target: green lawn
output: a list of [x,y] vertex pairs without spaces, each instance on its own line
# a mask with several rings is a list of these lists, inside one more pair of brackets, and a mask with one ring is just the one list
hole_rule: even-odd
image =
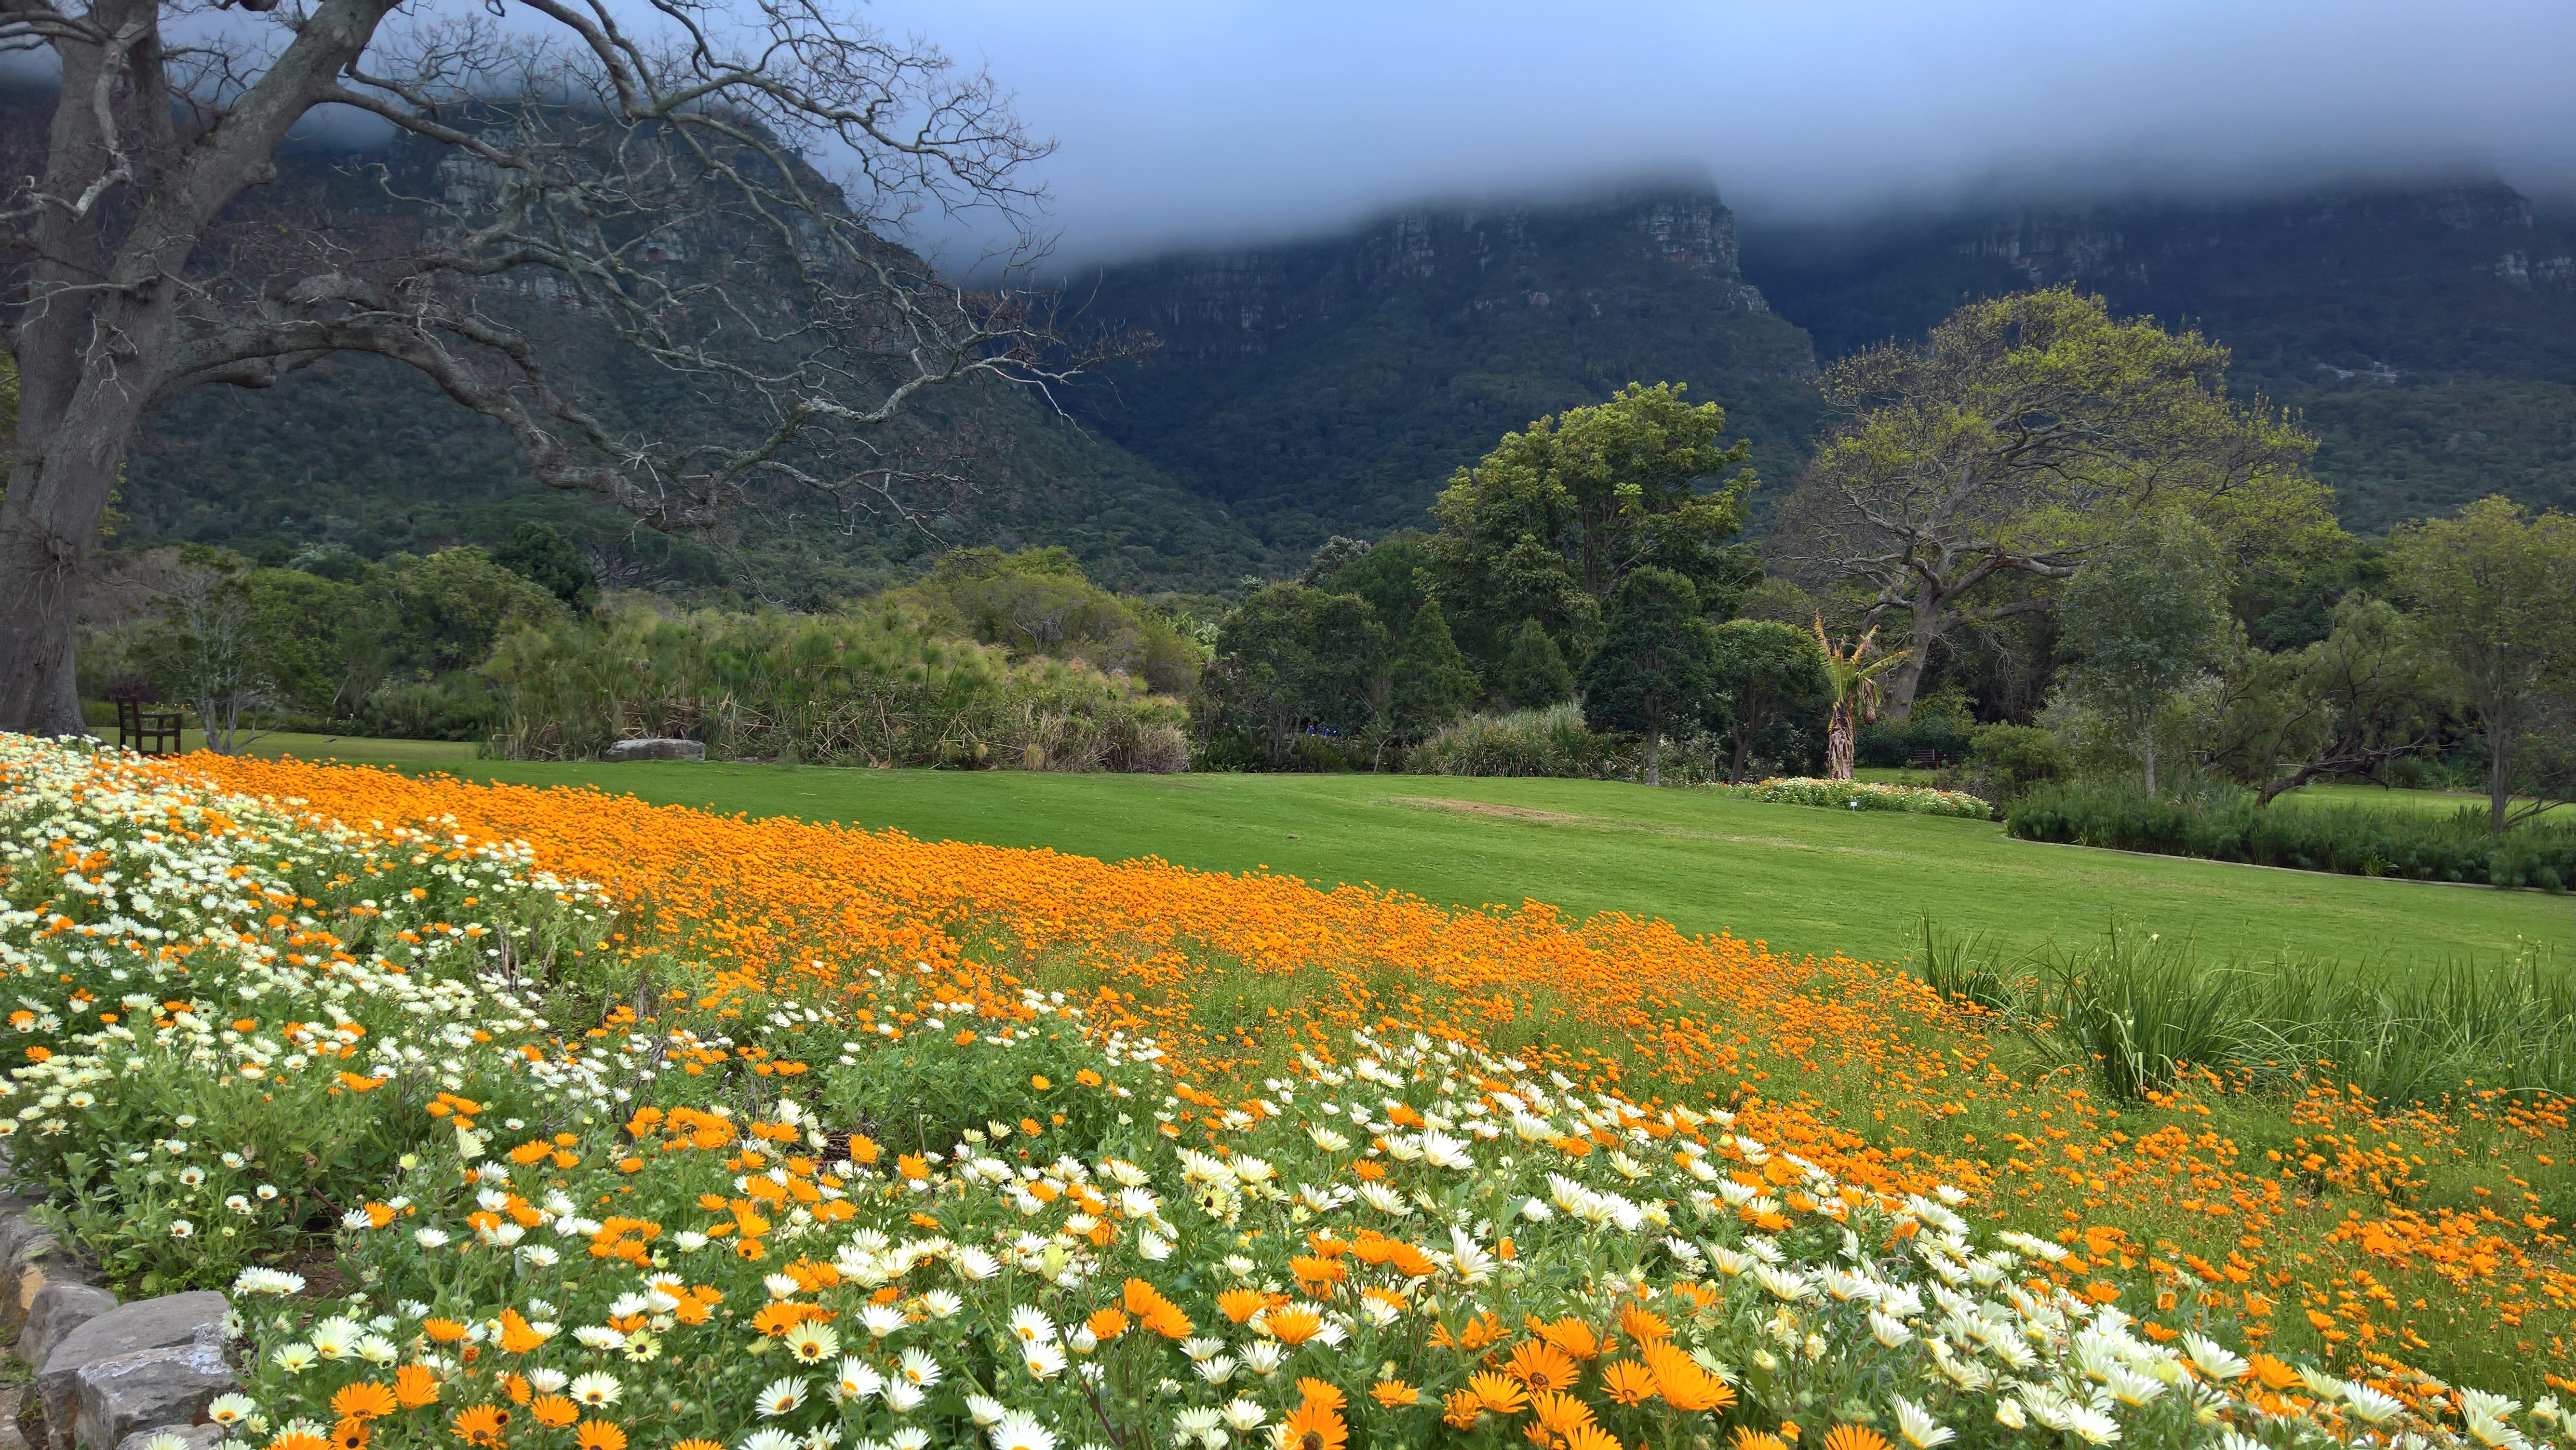
[[1794,950],[1883,957],[1905,954],[1923,909],[1944,925],[2031,945],[2097,934],[2112,917],[2158,933],[2189,933],[2223,953],[2292,950],[2400,970],[2413,963],[2508,954],[2528,938],[2567,958],[2576,903],[2563,896],[2301,873],[2011,841],[1993,824],[1884,813],[1855,815],[1614,783],[1398,776],[1139,776],[850,770],[718,764],[547,764],[474,760],[465,745],[271,739],[253,747],[536,784],[592,784],[662,803],[900,828],[921,837],[1052,848],[1118,860],[1148,855],[1224,872],[1264,867],[1322,883],[1369,881],[1450,905],[1542,899],[1579,914],[1611,909],[1664,917],[1693,932],[1728,930]]

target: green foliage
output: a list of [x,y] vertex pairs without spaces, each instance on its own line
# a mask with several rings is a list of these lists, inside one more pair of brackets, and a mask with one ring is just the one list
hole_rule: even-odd
[[1051,546],[1010,553],[988,547],[950,550],[924,580],[897,592],[897,597],[921,607],[935,629],[1005,648],[1016,658],[1041,657],[1074,662],[1140,679],[1155,692],[1182,696],[1195,685],[1204,660],[1199,644],[1166,618],[1090,582],[1069,550]]
[[1463,715],[1475,705],[1482,691],[1448,630],[1440,603],[1429,599],[1414,613],[1386,670],[1387,704],[1381,719],[1382,733],[1393,740],[1412,742]]
[[1406,755],[1405,769],[1412,774],[1469,776],[1548,777],[1606,780],[1625,778],[1632,773],[1631,751],[1619,740],[1588,728],[1579,707],[1566,703],[1543,709],[1471,717],[1441,730]]
[[2508,962],[2485,966],[2456,959],[2399,974],[2376,973],[2315,953],[2211,957],[2191,938],[2112,926],[2100,941],[2011,953],[1993,939],[1942,931],[1926,913],[1917,967],[1935,991],[2030,1025],[2088,1067],[2107,1092],[2130,1102],[2175,1089],[2186,1075],[2219,1074],[2258,1091],[2294,1092],[2317,1080],[2348,1088],[2382,1104],[2443,1109],[2465,1106],[2493,1092],[2567,1094],[2576,1088],[2576,981],[2528,948]]
[[2223,784],[2180,795],[2149,796],[2133,788],[2091,783],[2058,783],[2035,789],[2008,807],[2005,829],[2014,837],[2308,870],[2561,891],[2576,885],[2576,822],[2541,821],[2501,836],[2490,836],[2474,811],[2447,816],[2352,807],[2288,810],[2262,808],[2252,794]]
[[1510,646],[1493,673],[1493,694],[1500,703],[1514,710],[1544,710],[1571,698],[1576,681],[1554,639],[1537,619],[1527,619],[1512,636]]
[[474,668],[490,654],[495,641],[506,629],[547,624],[561,619],[563,610],[553,594],[499,564],[480,548],[458,547],[418,559],[396,555],[372,576],[367,591],[381,612],[378,667],[386,673],[432,674]]
[[1254,592],[1223,622],[1202,687],[1200,709],[1203,738],[1225,729],[1247,729],[1256,736],[1261,762],[1273,769],[1290,768],[1292,748],[1301,735],[1317,733],[1347,741],[1356,739],[1372,717],[1372,692],[1387,652],[1388,637],[1367,601],[1354,594],[1337,594],[1298,584],[1272,584]]
[[1585,666],[1581,677],[1584,722],[1595,731],[1640,737],[1647,751],[1646,783],[1661,785],[1660,748],[1664,737],[1689,732],[1712,713],[1718,683],[1714,673],[1716,631],[1700,613],[1699,595],[1690,580],[1675,571],[1644,565],[1625,573],[1614,600],[1606,639]]
[[1917,750],[1935,750],[1948,760],[1962,759],[1970,752],[1977,723],[1966,694],[1955,686],[1947,686],[1919,699],[1906,720],[1859,724],[1856,730],[1856,763],[1875,768],[1907,768]]
[[[2576,585],[2576,516],[2552,511],[2533,517],[2498,495],[2469,504],[2453,519],[2420,522],[2397,531],[2390,544],[2391,581],[2416,604],[2424,639],[2447,681],[2479,722],[2489,758],[2490,832],[2502,832],[2519,817],[2576,797],[2576,758],[2568,743],[2576,734]],[[2539,798],[2539,803],[2518,814],[2509,805],[2516,792]]]
[[2115,322],[2100,299],[2060,288],[1966,305],[1916,347],[1881,346],[1833,364],[1822,383],[1826,399],[1845,414],[1782,512],[1780,549],[1809,572],[1859,591],[1872,615],[1906,620],[1908,635],[1888,642],[1911,653],[1888,677],[1890,715],[1905,718],[1936,643],[1960,624],[1985,624],[2045,605],[2045,596],[2014,598],[2003,584],[2040,585],[2092,567],[2087,561],[2146,517],[2187,513],[2241,558],[2296,548],[2328,528],[2325,490],[2303,469],[2314,442],[2268,409],[2237,403],[2225,394],[2226,352],[2193,333],[2169,334],[2150,321]]
[[1717,718],[1722,719],[1731,745],[1730,781],[1743,781],[1746,763],[1759,745],[1774,757],[1789,753],[1774,736],[1803,729],[1813,734],[1831,702],[1824,650],[1814,634],[1784,623],[1735,619],[1714,629],[1709,682],[1720,697]]
[[[1346,553],[1319,577],[1304,581],[1331,592],[1355,594],[1369,602],[1379,622],[1391,631],[1402,633],[1429,596],[1428,572],[1431,562],[1427,536],[1416,530],[1401,530],[1363,547],[1356,554]],[[1320,560],[1333,546],[1329,544],[1317,554]]]
[[2156,790],[2155,718],[2179,689],[2217,660],[2229,621],[2218,541],[2207,528],[2182,515],[2157,515],[2138,522],[2075,575],[2059,602],[2060,649],[2069,659],[2063,686],[2072,697],[2112,718],[2139,756],[2148,792]]
[[2046,729],[1997,723],[1978,727],[1971,733],[1969,758],[1995,800],[2009,804],[2035,787],[2065,776],[2069,765],[2054,735]]
[[1541,419],[1507,436],[1475,466],[1458,470],[1433,507],[1441,528],[1429,545],[1433,585],[1471,657],[1488,666],[1498,662],[1523,620],[1538,619],[1570,657],[1586,656],[1596,641],[1599,622],[1626,576],[1641,568],[1664,569],[1714,596],[1739,594],[1759,574],[1742,552],[1728,547],[1742,524],[1744,494],[1752,487],[1746,444],[1724,444],[1725,413],[1717,404],[1687,405],[1675,384],[1631,385],[1605,403]]
[[2259,788],[2261,801],[2320,778],[2369,773],[2385,762],[2413,753],[2427,737],[2445,693],[2437,665],[2421,647],[2417,623],[2385,602],[2354,591],[2335,604],[2328,636],[2301,649],[2272,654],[2240,644],[2222,670],[2222,696],[2212,705],[2209,737],[2197,752],[2204,764],[2241,783]]
[[532,520],[516,526],[506,543],[492,553],[493,562],[546,589],[565,605],[584,612],[597,606],[599,595],[598,580],[590,565],[566,538],[550,524]]
[[576,759],[593,755],[617,738],[674,736],[703,740],[715,756],[787,756],[815,764],[995,767],[1059,770],[1175,770],[1187,767],[1187,746],[1178,708],[1132,682],[1056,661],[1013,662],[1000,648],[943,637],[914,610],[884,599],[843,615],[820,616],[702,612],[669,618],[641,608],[607,610],[587,622],[564,619],[504,637],[484,671],[497,684],[507,715],[499,744],[514,759]]

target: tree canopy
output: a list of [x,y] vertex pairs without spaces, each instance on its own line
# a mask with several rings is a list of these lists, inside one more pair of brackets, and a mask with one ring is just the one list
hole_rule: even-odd
[[1821,382],[1826,398],[1846,419],[1824,441],[1781,514],[1779,550],[1811,578],[1857,589],[1868,623],[1901,622],[1910,654],[1888,677],[1889,715],[1904,720],[1937,644],[1952,628],[2050,608],[2054,589],[2000,591],[2003,580],[2066,581],[2140,516],[2166,511],[2192,516],[2240,555],[2283,549],[2330,527],[2327,490],[2305,471],[2315,442],[2265,405],[2234,400],[2225,388],[2228,351],[2191,332],[2168,333],[2151,319],[2114,320],[2101,299],[2060,287],[1962,307],[1918,345],[1878,347],[1834,363]]
[[[2390,544],[2391,580],[2420,606],[2420,626],[2449,686],[2477,719],[2488,753],[2491,832],[2576,795],[2576,758],[2571,758],[2571,737],[2576,737],[2576,517],[2552,510],[2535,518],[2501,496],[2469,504],[2453,519],[2424,521],[2397,530]],[[2516,812],[2510,803],[2518,791],[2537,797],[2533,805]]]
[[1647,565],[1626,572],[1614,597],[1606,636],[1581,673],[1585,724],[1598,731],[1638,736],[1647,744],[1647,783],[1660,785],[1660,749],[1663,739],[1704,721],[1714,704],[1716,631],[1702,615],[1698,591],[1688,578],[1672,570]]
[[1602,618],[1622,581],[1637,568],[1660,568],[1690,582],[1697,593],[1741,592],[1760,572],[1733,542],[1742,524],[1744,495],[1753,485],[1746,443],[1724,443],[1725,413],[1719,405],[1685,403],[1682,384],[1631,384],[1600,405],[1565,410],[1508,435],[1475,466],[1458,470],[1432,507],[1441,529],[1428,543],[1432,584],[1466,653],[1489,668],[1500,660],[1525,621],[1536,619],[1569,657],[1580,659],[1599,641]]

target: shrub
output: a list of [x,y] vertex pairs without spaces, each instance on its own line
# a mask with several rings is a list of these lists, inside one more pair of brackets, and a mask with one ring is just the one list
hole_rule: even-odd
[[[1467,776],[1509,776],[1620,780],[1636,778],[1643,766],[1640,744],[1588,729],[1578,704],[1564,703],[1546,709],[1474,715],[1441,729],[1407,754],[1403,767],[1407,773]],[[1702,784],[1723,778],[1727,743],[1718,736],[1702,735],[1664,742],[1662,768],[1668,783]]]
[[2068,765],[2052,732],[2037,727],[1992,724],[1978,727],[1971,735],[1970,762],[1984,789],[1999,802],[2011,802],[2041,784],[2064,776]]
[[2020,838],[2349,874],[2563,890],[2576,878],[2576,822],[2535,821],[2497,838],[2487,835],[2484,813],[2471,808],[2447,817],[2358,806],[2291,810],[2258,807],[2252,794],[2223,784],[2204,786],[2182,794],[2150,796],[2128,786],[2075,783],[2044,786],[2014,803],[2006,814],[2007,831]]
[[702,612],[669,619],[642,608],[603,612],[588,622],[564,620],[504,638],[484,671],[498,685],[504,717],[499,745],[510,758],[589,758],[614,740],[644,735],[697,739],[718,756],[788,756],[818,764],[1150,771],[1187,770],[1189,746],[1178,706],[1134,683],[1083,667],[1044,659],[1015,663],[998,647],[940,637],[917,612],[890,600],[828,617]]

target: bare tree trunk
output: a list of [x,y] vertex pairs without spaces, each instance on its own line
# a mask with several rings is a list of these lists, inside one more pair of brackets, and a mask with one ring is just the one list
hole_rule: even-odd
[[1744,776],[1744,769],[1749,749],[1749,733],[1740,724],[1733,729],[1733,748],[1729,779],[1731,784],[1741,784]]
[[80,580],[116,470],[117,452],[105,458],[59,453],[42,465],[22,462],[13,469],[7,494],[0,498],[0,622],[0,727],[45,736],[85,733],[74,670],[74,609]]
[[1661,786],[1659,761],[1660,745],[1660,731],[1650,730],[1647,734],[1648,756],[1647,783],[1651,786]]
[[1831,708],[1829,715],[1827,763],[1827,779],[1849,782],[1853,777],[1855,758],[1855,727],[1852,707],[1846,702],[1837,702]]
[[[1934,593],[1914,607],[1909,635],[1909,647],[1903,659],[1887,672],[1882,713],[1890,723],[1902,723],[1907,720],[1928,663],[1932,645],[1940,635],[1947,610],[1947,598]],[[1834,778],[1849,779],[1848,774]]]
[[2512,774],[2509,753],[2510,736],[2505,730],[2489,729],[2487,733],[2490,758],[2490,812],[2489,833],[2491,837],[2501,836],[2510,807]]
[[2145,787],[2146,793],[2152,797],[2157,790],[2157,768],[2156,745],[2153,733],[2153,723],[2151,718],[2143,736],[2143,752]]

